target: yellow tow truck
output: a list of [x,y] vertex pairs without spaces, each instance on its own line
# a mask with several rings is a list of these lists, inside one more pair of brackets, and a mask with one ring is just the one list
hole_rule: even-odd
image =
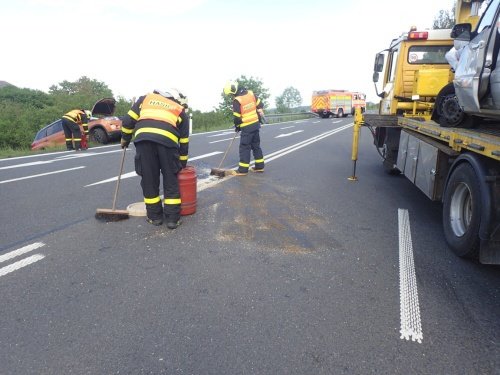
[[[453,127],[440,125],[440,103],[447,103],[447,109],[462,108],[453,89],[454,73],[444,55],[454,46],[450,35],[457,35],[467,24],[473,39],[482,23],[489,22],[485,17],[496,21],[500,16],[500,7],[493,9],[500,0],[492,0],[486,10],[482,6],[483,1],[459,0],[456,5],[456,24],[453,30],[419,30],[413,29],[391,42],[389,48],[377,54],[375,59],[373,79],[377,93],[381,100],[378,114],[356,113],[354,141],[358,138],[361,126],[371,127],[374,138],[374,143],[382,157],[384,169],[390,174],[403,174],[432,200],[443,202],[442,222],[445,240],[449,246],[458,256],[476,258],[485,264],[500,264],[500,120],[481,119],[481,122],[467,123],[465,127]],[[354,173],[351,179],[355,179],[355,165],[357,158],[357,144],[353,148]],[[377,87],[377,83],[383,87],[380,93]],[[378,83],[380,73],[382,81]]]

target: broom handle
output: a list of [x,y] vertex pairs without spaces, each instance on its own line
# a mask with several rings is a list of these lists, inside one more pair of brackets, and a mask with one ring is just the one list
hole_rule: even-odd
[[217,169],[220,169],[222,165],[222,164],[224,161],[228,152],[232,145],[236,137],[237,133],[236,131],[230,143],[228,148],[227,148],[225,153]]
[[123,152],[121,160],[120,171],[118,177],[114,195],[112,209],[114,211],[116,206],[116,202],[119,189],[120,182],[124,164],[125,156],[127,147],[123,147]]

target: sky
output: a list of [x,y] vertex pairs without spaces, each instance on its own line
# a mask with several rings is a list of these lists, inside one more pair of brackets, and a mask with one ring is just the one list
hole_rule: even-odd
[[188,96],[191,108],[208,112],[218,107],[225,82],[244,75],[260,80],[271,95],[269,107],[275,107],[275,97],[281,95],[288,86],[298,89],[305,105],[310,105],[313,90],[338,89],[365,92],[369,101],[377,102],[372,76],[375,54],[389,46],[390,41],[414,25],[421,29],[430,28],[439,10],[452,10],[453,0],[351,0],[347,1],[331,0],[147,0],[0,0],[0,79],[19,87],[48,91],[50,86],[66,81],[73,82],[84,76],[104,82],[116,97],[135,98],[157,89],[176,88]]

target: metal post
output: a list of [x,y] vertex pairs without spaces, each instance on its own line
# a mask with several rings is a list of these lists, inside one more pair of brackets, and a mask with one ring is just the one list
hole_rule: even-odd
[[192,132],[192,113],[189,113],[189,133],[191,136]]

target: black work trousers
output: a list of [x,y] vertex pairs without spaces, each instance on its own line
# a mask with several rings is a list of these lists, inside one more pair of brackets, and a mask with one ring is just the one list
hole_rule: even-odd
[[[142,177],[141,182],[148,218],[155,220],[162,219],[164,213],[167,221],[177,222],[180,218],[181,202],[177,174],[182,168],[179,158],[179,152],[177,148],[169,148],[155,142],[149,141],[141,141],[135,143],[136,150],[135,163],[136,173]],[[164,204],[162,213],[162,204],[159,191],[160,181],[160,171],[163,178],[163,186]]]
[[[65,118],[62,118],[62,125],[65,136],[65,140],[67,149],[70,150],[77,149],[77,150],[81,148],[81,132],[80,128],[78,124]],[[74,142],[74,148],[73,145],[73,140]]]
[[255,161],[255,169],[264,169],[264,159],[262,150],[260,146],[260,137],[259,128],[252,125],[253,130],[248,130],[245,128],[241,129],[240,136],[239,155],[240,159],[238,171],[240,173],[247,173],[248,171],[251,155],[252,151]]

